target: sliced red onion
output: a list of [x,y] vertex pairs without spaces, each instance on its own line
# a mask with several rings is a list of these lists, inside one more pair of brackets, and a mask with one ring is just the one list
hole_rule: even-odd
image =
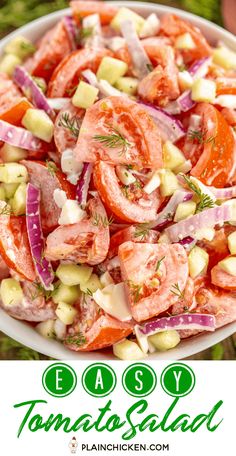
[[82,207],[86,207],[88,193],[90,181],[91,180],[92,168],[93,168],[91,163],[84,163],[84,164],[77,187],[76,192],[76,198],[78,202]]
[[77,36],[76,30],[76,26],[72,16],[67,15],[69,16],[65,16],[63,20],[64,22],[65,27],[69,37],[72,49],[72,50],[76,50],[77,49],[76,40],[76,34]]
[[233,187],[223,188],[208,187],[210,191],[214,194],[215,198],[220,200],[229,199],[236,197],[236,186],[231,186]]
[[82,72],[83,77],[86,79],[89,84],[99,89],[100,95],[105,96],[103,97],[112,96],[126,96],[128,95],[124,93],[113,87],[108,81],[104,80],[102,80],[98,81],[96,75],[90,70],[86,70]]
[[196,244],[197,240],[191,237],[192,236],[187,236],[187,237],[180,241],[179,240],[179,244],[180,244],[184,247],[186,251],[190,251]]
[[43,256],[44,252],[44,241],[42,229],[41,225],[40,208],[40,190],[36,187],[29,183],[27,187],[26,200],[26,218],[27,230],[31,252],[33,260],[41,282],[43,286],[46,290],[53,290],[53,285],[52,285],[54,278],[52,267],[49,261]]
[[19,147],[24,149],[33,151],[37,151],[41,149],[45,149],[45,143],[28,131],[20,127],[17,127],[4,121],[0,120],[0,140],[15,147]]
[[59,111],[67,107],[70,100],[70,98],[48,98],[47,101],[50,107],[54,110]]
[[15,69],[13,76],[14,81],[19,87],[25,95],[25,96],[30,98],[35,106],[39,109],[44,110],[49,116],[54,117],[55,113],[49,104],[47,98],[27,71],[24,67],[18,66]]
[[207,75],[208,71],[210,65],[212,60],[211,57],[206,57],[196,61],[192,64],[188,70],[188,71],[193,78],[195,79],[204,77]]
[[226,205],[218,206],[205,210],[188,218],[170,226],[166,228],[166,232],[171,242],[178,242],[182,240],[188,236],[194,237],[195,232],[200,229],[207,227],[214,227],[215,225],[223,223],[235,219],[234,209],[233,205]]
[[154,221],[150,224],[151,228],[160,228],[167,223],[172,220],[175,213],[177,207],[180,203],[191,200],[193,195],[191,192],[189,192],[182,190],[176,190],[174,194],[171,197],[169,201],[162,211],[158,214],[156,220]]
[[125,20],[120,23],[121,32],[126,41],[132,61],[136,75],[140,80],[147,76],[150,72],[150,68],[153,68],[150,60],[142,45],[141,41],[140,41],[135,28],[133,21],[129,20]]
[[186,112],[193,108],[196,104],[196,102],[192,100],[191,95],[191,90],[185,90],[176,101],[182,112]]
[[161,109],[142,102],[140,103],[153,119],[160,131],[161,136],[163,141],[170,140],[171,142],[175,142],[186,134],[183,126],[181,122],[175,118],[175,117]]

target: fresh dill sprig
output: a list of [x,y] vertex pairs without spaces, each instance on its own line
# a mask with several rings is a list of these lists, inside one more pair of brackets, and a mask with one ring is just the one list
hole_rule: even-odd
[[87,341],[84,335],[80,332],[77,335],[73,336],[68,335],[64,341],[64,343],[68,344],[72,344],[77,346],[78,347],[83,346],[86,342]]
[[159,260],[157,262],[156,268],[155,271],[156,269],[156,273],[159,269],[162,262],[165,258],[165,256],[164,256]]
[[142,284],[136,284],[131,281],[128,281],[130,289],[131,292],[133,297],[134,303],[137,303],[139,299],[142,292]]
[[150,229],[150,228],[149,224],[145,223],[143,223],[135,226],[135,230],[134,237],[137,238],[141,238],[141,240],[144,240],[149,233]]
[[178,283],[174,283],[176,284],[172,285],[171,290],[170,288],[171,293],[172,293],[177,296],[179,297],[177,298],[184,300],[185,296],[184,290],[182,291],[181,291]]
[[49,160],[46,160],[46,166],[48,170],[48,172],[52,175],[50,176],[55,176],[55,175],[58,170],[58,168],[54,162]]
[[196,212],[200,212],[208,208],[212,208],[215,206],[214,202],[210,196],[211,195],[206,194],[198,187],[193,183],[189,177],[183,174],[181,174],[189,188],[198,196],[199,200],[198,204],[197,205]]
[[92,297],[93,295],[92,291],[88,288],[87,289],[85,293],[90,296]]
[[205,131],[197,130],[190,130],[187,135],[192,141],[196,141],[200,144],[207,144],[212,142],[214,146],[215,142],[215,137],[213,136],[206,138],[206,129]]
[[122,135],[118,129],[111,126],[107,126],[109,127],[111,131],[111,135],[94,135],[93,139],[103,144],[109,148],[120,148],[120,150],[119,154],[125,154],[127,150],[131,145],[131,143]]
[[58,125],[64,128],[69,130],[72,134],[73,136],[77,138],[78,137],[81,125],[81,123],[79,119],[75,116],[70,117],[69,113],[63,113],[61,117],[59,122]]
[[76,43],[79,45],[81,45],[84,39],[88,38],[92,36],[94,32],[94,27],[82,27],[78,30],[76,38]]
[[152,64],[151,63],[147,63],[146,66],[149,72],[152,72],[154,68]]
[[112,216],[108,218],[107,216],[101,216],[100,214],[96,213],[93,214],[92,223],[94,226],[103,227],[105,228],[111,225],[114,221],[113,217]]
[[53,288],[54,286],[53,290],[46,290],[41,283],[34,281],[36,282],[32,282],[32,284],[35,288],[35,293],[31,293],[31,297],[32,301],[40,297],[44,297],[46,301],[52,298],[57,290],[58,290],[60,284],[59,282],[55,284],[54,284]]

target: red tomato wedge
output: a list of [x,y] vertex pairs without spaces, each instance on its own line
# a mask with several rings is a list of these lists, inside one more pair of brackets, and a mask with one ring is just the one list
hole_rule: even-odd
[[229,182],[230,174],[234,166],[234,136],[228,124],[222,115],[214,106],[207,103],[199,103],[193,112],[202,117],[201,128],[204,143],[200,144],[196,153],[201,156],[191,171],[191,175],[200,179],[206,185],[218,187],[224,187]]
[[32,108],[32,104],[26,99],[20,99],[16,104],[12,106],[8,109],[0,114],[0,119],[9,123],[17,126],[21,126],[21,122],[26,112],[29,108]]
[[[18,273],[27,280],[32,281],[36,280],[36,274],[31,254],[27,233],[26,222],[25,217],[21,216],[17,217],[10,217],[10,215],[0,215],[0,253],[7,266]],[[6,203],[0,201],[0,207],[2,211]]]
[[57,116],[55,121],[54,134],[54,140],[58,151],[61,155],[67,148],[74,149],[77,141],[77,136],[74,135],[70,129],[63,127],[65,116],[68,116],[70,120],[76,128],[80,128],[85,112],[85,110],[81,108],[77,108],[69,102],[67,107],[60,110]]
[[211,273],[211,282],[215,285],[221,288],[228,290],[235,290],[236,292],[236,277],[230,274],[225,271],[218,265],[217,265],[212,268]]
[[159,238],[159,233],[154,230],[145,229],[145,227],[132,225],[115,233],[110,240],[110,246],[109,251],[108,258],[112,258],[117,256],[119,247],[123,243],[128,241],[150,243],[156,243]]
[[151,103],[157,104],[160,106],[166,106],[170,100],[175,100],[179,96],[180,92],[178,82],[178,71],[175,63],[175,59],[174,52],[171,46],[163,46],[158,48],[156,48],[155,57],[157,64],[156,68],[152,71],[144,78],[139,82],[138,89],[138,93],[141,98]]
[[0,257],[0,280],[2,280],[8,277],[9,277],[9,268],[1,256]]
[[121,185],[116,174],[115,167],[104,162],[100,161],[94,167],[93,175],[94,183],[106,207],[119,219],[128,222],[145,223],[155,219],[158,209],[161,204],[161,199],[158,190],[153,192],[148,196],[141,188],[137,189],[134,184],[130,186],[127,196],[126,195],[127,188]]
[[100,159],[111,164],[129,164],[141,167],[153,167],[156,169],[162,167],[162,157],[161,140],[158,129],[151,118],[141,106],[134,102],[123,97],[112,96],[98,102],[91,107],[87,109],[82,126],[74,152],[78,161],[95,162]]
[[75,187],[66,180],[66,176],[60,171],[55,168],[52,162],[41,162],[37,161],[23,160],[22,163],[28,170],[30,178],[30,182],[41,190],[41,213],[42,227],[44,232],[50,232],[58,226],[58,221],[61,211],[56,204],[53,197],[54,190],[58,188],[63,190],[66,192],[68,199],[73,199],[75,196]]
[[235,292],[236,291],[229,292],[213,286],[207,285],[199,288],[195,296],[197,304],[196,312],[202,313],[206,313],[215,315],[216,323],[216,327],[218,328],[227,324],[235,320],[236,318]]
[[166,14],[161,19],[161,32],[165,35],[169,37],[174,39],[181,35],[188,32],[191,36],[196,46],[195,48],[186,50],[181,50],[184,58],[185,62],[190,62],[212,55],[212,49],[199,29],[190,24],[189,22],[184,20],[173,14]]
[[88,48],[72,52],[70,55],[65,57],[57,67],[53,73],[48,86],[47,96],[50,98],[54,98],[67,96],[77,87],[79,79],[82,73],[85,69],[89,69],[96,73],[102,59],[106,56],[111,56],[112,54],[109,50],[105,49],[92,49]]
[[49,80],[53,72],[62,59],[72,51],[71,41],[63,21],[60,21],[57,25],[47,32],[39,43],[38,48],[34,55],[26,61],[24,66],[32,75],[43,78],[47,81]]
[[18,88],[10,78],[4,73],[0,73],[0,116],[11,109],[11,108],[17,104],[22,97],[22,95],[19,89]]
[[45,256],[52,260],[61,260],[65,258],[68,260],[74,261],[77,263],[87,263],[91,265],[95,265],[104,261],[107,255],[109,247],[109,231],[107,215],[103,206],[99,198],[97,197],[88,201],[88,209],[90,217],[71,225],[64,225],[59,227],[48,236]]
[[221,113],[225,119],[227,123],[231,126],[235,126],[236,124],[236,111],[234,109],[228,108],[223,108],[221,112]]
[[126,242],[119,247],[118,255],[120,259],[122,278],[126,284],[129,301],[133,318],[138,321],[143,321],[153,317],[167,310],[177,302],[180,296],[178,290],[182,293],[185,289],[188,277],[188,260],[186,252],[182,246],[178,244],[155,244]]
[[75,21],[80,25],[83,18],[90,15],[95,14],[99,14],[102,25],[106,25],[110,23],[117,11],[117,8],[109,4],[107,4],[102,1],[91,1],[87,0],[79,1],[75,0],[75,1],[70,2],[70,6],[72,9],[72,14]]

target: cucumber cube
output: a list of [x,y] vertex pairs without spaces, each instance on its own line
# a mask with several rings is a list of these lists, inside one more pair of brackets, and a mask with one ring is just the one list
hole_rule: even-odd
[[1,149],[0,153],[1,159],[2,157],[3,162],[7,163],[10,162],[17,162],[26,158],[27,156],[28,155],[26,150],[14,146],[8,145],[10,144],[5,143]]
[[16,306],[21,304],[23,297],[23,292],[20,284],[17,280],[10,278],[2,280],[0,287],[0,294],[2,302],[5,307]]
[[196,203],[193,201],[187,201],[179,204],[178,204],[175,215],[174,220],[176,222],[178,222],[185,219],[190,216],[194,215],[194,214],[196,210]]
[[2,184],[3,189],[4,187],[5,194],[7,199],[11,199],[14,195],[17,189],[19,184]]
[[190,277],[194,279],[196,277],[207,269],[209,260],[209,256],[207,252],[201,248],[197,246],[195,246],[191,251],[188,258],[189,269]]
[[232,233],[228,236],[228,245],[230,252],[232,255],[236,254],[236,231]]
[[92,274],[87,282],[80,285],[80,288],[82,292],[86,293],[88,292],[95,293],[97,290],[102,288],[101,282],[96,274]]
[[55,322],[56,321],[51,319],[49,320],[38,323],[35,328],[37,332],[41,335],[46,338],[54,338],[55,336],[54,328]]
[[97,98],[99,91],[100,90],[95,87],[94,87],[87,83],[82,81],[81,80],[72,99],[72,103],[74,106],[86,109],[93,105]]
[[161,195],[165,197],[168,196],[170,196],[179,188],[179,184],[177,178],[173,172],[168,169],[164,169],[160,171],[161,184],[160,187]]
[[24,215],[26,212],[26,190],[27,186],[25,183],[21,183],[18,187],[11,202],[11,206],[13,211],[13,213],[15,216]]
[[98,79],[106,80],[107,81],[112,85],[116,83],[116,81],[126,73],[128,69],[128,65],[124,62],[120,60],[110,57],[104,57],[101,62],[96,75]]
[[0,188],[0,201],[6,201],[6,195],[4,187],[1,185]]
[[46,142],[50,143],[53,137],[54,129],[54,124],[50,118],[43,110],[30,108],[25,114],[22,120],[22,125],[34,135],[39,138]]
[[71,264],[61,264],[57,269],[56,274],[63,284],[68,286],[72,286],[86,283],[90,278],[93,269],[90,267]]
[[11,54],[5,54],[7,55],[3,56],[0,62],[0,72],[6,73],[8,76],[12,76],[13,73],[16,67],[17,66],[21,64],[21,59],[15,55]]
[[172,170],[181,165],[185,162],[185,158],[183,154],[179,148],[175,146],[172,142],[168,140],[164,143],[163,148],[163,155],[164,167]]
[[180,340],[180,337],[178,332],[174,330],[168,330],[153,335],[148,337],[148,341],[150,342],[152,346],[154,346],[156,350],[161,351],[165,351],[171,349],[175,347],[179,344]]
[[202,102],[207,102],[212,103],[215,101],[216,93],[216,86],[215,82],[204,78],[200,78],[195,81],[194,82],[192,88],[191,97],[193,101]]
[[213,52],[213,63],[217,64],[225,69],[236,69],[236,53],[226,47],[222,46],[218,48],[216,48]]
[[22,36],[18,36],[18,37],[13,38],[6,46],[4,50],[6,54],[12,54],[20,58],[21,59],[23,59],[32,54],[35,52],[36,48],[31,41],[26,38]]
[[145,23],[145,19],[144,18],[128,8],[124,7],[123,7],[119,9],[117,13],[114,17],[110,24],[112,28],[119,32],[121,23],[125,20],[131,20],[134,24],[137,33],[139,33],[143,27]]
[[137,92],[138,85],[138,81],[136,78],[128,77],[121,77],[116,81],[115,86],[116,88],[121,91],[128,94],[129,95],[135,95]]
[[59,302],[59,303],[55,312],[57,316],[65,325],[69,325],[73,323],[74,319],[78,313],[77,310],[70,305],[64,302]]
[[127,339],[125,339],[113,345],[113,352],[116,357],[122,360],[130,360],[128,361],[143,359],[145,356],[144,352],[141,350],[137,343]]
[[79,286],[68,286],[61,283],[57,287],[54,293],[52,298],[55,303],[57,304],[60,302],[65,302],[69,304],[75,303],[78,300],[80,296],[80,291],[78,287]]
[[2,182],[6,184],[18,184],[23,182],[27,182],[28,178],[28,174],[27,169],[24,165],[16,163],[8,163],[4,164],[0,164],[0,182]]
[[219,267],[229,274],[235,277],[236,277],[236,257],[228,257],[226,258],[218,263]]
[[191,34],[188,32],[178,36],[175,41],[175,48],[178,49],[192,49],[196,48],[195,42],[193,40]]

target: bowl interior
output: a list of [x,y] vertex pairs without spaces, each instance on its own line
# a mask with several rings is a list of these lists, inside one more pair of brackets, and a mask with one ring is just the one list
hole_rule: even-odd
[[[4,311],[0,309],[0,330],[21,343],[41,353],[56,359],[72,360],[89,360],[114,359],[111,350],[106,350],[97,352],[79,353],[72,352],[64,347],[61,343],[43,338],[30,326],[24,322],[18,321],[8,316]],[[186,12],[173,8],[150,3],[122,1],[111,2],[118,6],[126,6],[131,8],[145,16],[154,12],[160,17],[166,13],[174,13],[185,19],[189,20],[196,26],[200,28],[211,44],[215,44],[219,41],[223,41],[228,46],[236,51],[236,39],[233,35],[221,28],[201,18]],[[177,348],[164,353],[155,353],[149,356],[151,360],[160,359],[182,359],[202,351],[215,344],[236,332],[236,322],[232,323],[219,329],[213,333],[208,333],[186,340],[181,341]],[[0,42],[0,54],[2,53],[6,43],[14,37],[20,34],[25,36],[34,41],[38,39],[63,16],[70,11],[65,9],[41,18],[32,22],[10,34]]]

